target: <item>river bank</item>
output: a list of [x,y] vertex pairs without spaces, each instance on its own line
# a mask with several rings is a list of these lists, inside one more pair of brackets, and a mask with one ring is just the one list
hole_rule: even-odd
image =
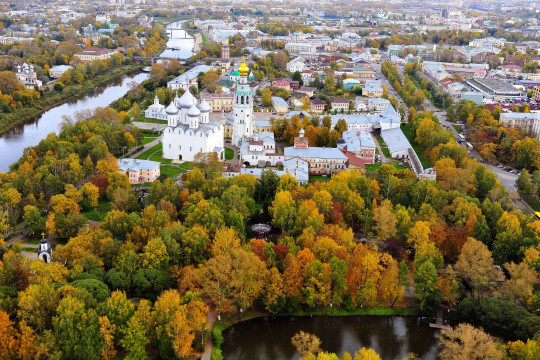
[[223,332],[231,327],[250,320],[261,318],[274,317],[278,318],[283,317],[320,317],[324,316],[331,317],[378,316],[418,317],[418,312],[415,310],[410,310],[399,308],[386,308],[382,307],[362,308],[358,308],[351,310],[339,307],[334,307],[326,306],[326,307],[302,309],[293,313],[288,313],[272,314],[264,312],[260,312],[248,311],[241,314],[240,318],[231,314],[223,314],[220,319],[215,321],[212,328],[212,340],[213,344],[211,360],[218,360],[223,359],[222,350],[222,346],[224,342]]
[[18,126],[23,125],[34,120],[45,112],[72,100],[83,96],[92,89],[98,86],[105,86],[123,76],[131,74],[142,69],[147,64],[132,64],[134,65],[123,66],[113,69],[106,73],[98,75],[93,78],[83,81],[83,83],[66,87],[61,93],[57,92],[53,94],[47,94],[36,102],[32,107],[21,108],[17,109],[13,112],[8,114],[4,117],[0,118],[0,135],[2,135]]

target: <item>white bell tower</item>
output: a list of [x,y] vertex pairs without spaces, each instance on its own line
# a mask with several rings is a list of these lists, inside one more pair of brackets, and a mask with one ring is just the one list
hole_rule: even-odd
[[249,69],[245,63],[245,59],[243,57],[243,61],[238,70],[240,77],[235,94],[233,113],[233,125],[232,144],[238,146],[246,138],[250,138],[253,134],[254,129],[253,108],[253,96],[250,88],[247,82],[247,77],[249,73]]

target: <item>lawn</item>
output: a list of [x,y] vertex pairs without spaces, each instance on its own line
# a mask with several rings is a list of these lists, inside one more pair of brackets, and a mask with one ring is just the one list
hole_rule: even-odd
[[[382,163],[378,163],[376,164],[367,164],[366,167],[366,171],[371,172],[373,172],[379,169],[382,165]],[[388,165],[393,165],[397,170],[401,170],[405,169],[404,167],[400,166],[398,162],[391,162],[393,163],[388,163]]]
[[310,175],[309,177],[309,181],[330,181],[331,177],[330,176],[314,175]]
[[187,161],[183,163],[178,166],[186,170],[192,170],[194,168],[194,164],[190,162],[187,162]]
[[137,159],[140,159],[147,160],[151,155],[160,150],[162,150],[162,143],[159,143],[150,148],[138,156]]
[[160,162],[160,163],[165,164],[169,164],[173,161],[170,159],[165,159],[161,156],[163,156],[162,148],[151,155],[149,159],[152,161]]
[[412,132],[411,125],[409,124],[402,124],[401,127],[404,134],[407,138],[411,144],[418,157],[424,168],[424,169],[429,168],[431,168],[433,165],[430,160],[423,155],[423,153],[425,150],[423,147],[416,143],[411,133]]
[[388,159],[392,158],[392,157],[388,148],[385,147],[381,148],[381,149],[385,157],[390,158]]
[[187,171],[186,170],[177,166],[171,165],[162,165],[160,169],[161,174],[167,175],[169,177],[173,178],[177,178],[181,173],[185,173]]
[[376,136],[376,138],[378,142],[381,147],[385,147],[387,146],[385,142],[384,143],[384,139],[380,136]]
[[152,137],[144,137],[142,141],[142,144],[145,145],[155,140],[158,136],[157,134],[156,136]]
[[232,160],[234,157],[234,150],[228,147],[225,147],[225,159],[228,160]]
[[96,221],[103,221],[108,212],[110,211],[111,207],[111,201],[100,201],[97,207],[90,210],[82,213],[85,217],[91,220]]
[[24,243],[29,244],[40,244],[40,242],[42,238],[37,236],[38,235],[34,235],[37,237],[34,237],[28,240],[24,241]]
[[210,42],[208,38],[207,37],[204,32],[201,31],[201,33],[203,44],[210,44]]

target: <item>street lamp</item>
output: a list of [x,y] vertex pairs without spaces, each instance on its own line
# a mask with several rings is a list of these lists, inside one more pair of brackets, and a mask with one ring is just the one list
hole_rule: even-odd
[[202,331],[201,334],[201,345],[204,345],[204,331],[208,329],[207,328],[206,326]]

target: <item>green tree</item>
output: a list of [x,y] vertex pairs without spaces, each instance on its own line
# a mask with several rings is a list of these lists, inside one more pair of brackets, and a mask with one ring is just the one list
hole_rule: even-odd
[[98,320],[98,316],[94,309],[86,309],[83,302],[71,296],[67,296],[60,303],[57,310],[57,316],[53,319],[54,333],[58,348],[61,352],[61,359],[91,359],[99,360],[101,357],[101,350],[104,344],[100,331]]
[[45,224],[45,219],[41,216],[38,208],[32,205],[28,205],[24,207],[24,214],[23,218],[25,227],[30,234],[37,234],[43,231]]

